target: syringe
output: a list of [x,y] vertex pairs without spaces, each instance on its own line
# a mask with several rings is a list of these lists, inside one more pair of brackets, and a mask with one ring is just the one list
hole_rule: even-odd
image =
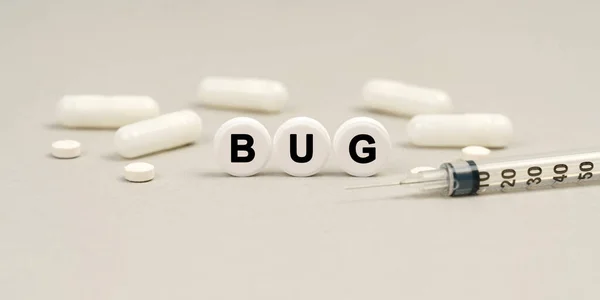
[[412,185],[423,191],[433,192],[438,191],[450,197],[474,195],[496,192],[506,192],[516,190],[525,190],[544,187],[556,187],[570,184],[587,183],[600,180],[600,152],[582,152],[577,154],[555,155],[539,155],[535,157],[500,161],[487,161],[460,160],[442,164],[438,169],[425,171],[414,174],[406,174],[402,180],[394,183],[350,187],[346,189],[353,189],[401,185]]

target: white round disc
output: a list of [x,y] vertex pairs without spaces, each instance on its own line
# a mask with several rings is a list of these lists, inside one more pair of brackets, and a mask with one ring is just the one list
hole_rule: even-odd
[[57,158],[75,158],[81,155],[81,145],[79,142],[72,140],[60,140],[52,143],[52,155]]
[[125,166],[125,179],[131,182],[145,182],[149,181],[153,179],[155,175],[154,166],[151,164],[143,162],[135,162],[129,164]]
[[337,130],[333,140],[333,144],[337,159],[341,169],[352,176],[363,177],[371,176],[376,174],[384,167],[388,160],[391,153],[391,140],[389,134],[383,125],[379,122],[373,119],[366,117],[357,117],[349,120],[342,124]]
[[273,155],[281,169],[289,175],[300,177],[311,176],[319,172],[326,163],[331,154],[331,142],[329,134],[323,125],[314,119],[306,117],[297,117],[288,120],[281,125],[276,132],[273,139],[274,149]]
[[230,175],[242,177],[255,175],[265,167],[271,156],[271,138],[269,132],[261,123],[254,119],[246,117],[238,117],[225,122],[217,131],[214,138],[214,149],[217,162],[224,171]]
[[463,148],[462,147],[461,153],[462,151],[462,156],[461,154],[462,159],[467,160],[475,160],[483,158],[487,156],[491,153],[491,150],[487,148],[480,146],[468,146]]
[[410,173],[415,174],[420,173],[418,172],[426,171],[435,170],[436,168],[425,166],[419,166],[421,167],[416,167],[410,170]]

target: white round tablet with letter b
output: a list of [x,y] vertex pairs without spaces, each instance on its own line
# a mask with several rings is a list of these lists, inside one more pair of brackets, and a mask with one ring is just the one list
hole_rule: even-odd
[[242,177],[255,175],[265,167],[271,156],[271,138],[269,132],[261,123],[254,119],[246,117],[236,117],[224,123],[217,131],[214,137],[214,149],[217,162],[224,171],[229,174],[235,176]]
[[334,150],[336,154],[337,160],[342,170],[353,176],[362,177],[367,177],[377,174],[384,167],[388,160],[391,153],[391,140],[389,134],[383,125],[379,122],[373,119],[366,117],[357,117],[349,120],[342,124],[336,132],[333,141]]
[[331,143],[329,134],[323,125],[314,119],[306,117],[298,117],[287,120],[279,127],[274,136],[274,156],[280,168],[289,175],[300,177],[311,176],[319,172],[326,163],[330,155]]

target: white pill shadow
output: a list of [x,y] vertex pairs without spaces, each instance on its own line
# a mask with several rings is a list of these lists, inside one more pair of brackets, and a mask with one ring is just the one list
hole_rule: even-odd
[[126,158],[121,156],[116,152],[106,153],[100,156],[103,159],[109,161],[116,161],[120,162],[129,161],[151,157],[165,155],[168,153],[173,152],[183,151],[189,148],[193,148],[199,146],[211,143],[213,138],[207,135],[203,134],[197,142],[189,144],[179,146],[174,148],[162,150],[157,152],[150,153],[142,156],[131,158]]
[[50,123],[42,125],[44,128],[49,130],[56,131],[76,131],[87,132],[85,131],[94,132],[94,131],[101,132],[110,132],[110,131],[114,132],[119,128],[92,128],[80,127],[82,128],[76,127],[65,127],[55,123]]
[[173,148],[160,151],[147,154],[142,156],[138,156],[133,158],[127,158],[120,156],[117,152],[113,152],[102,155],[100,157],[105,160],[110,161],[114,161],[121,162],[137,160],[146,158],[151,157],[155,157],[164,155],[168,155],[171,152],[178,152],[188,148],[192,148],[197,144],[188,144]]
[[[417,194],[419,193],[399,195],[383,196],[377,196],[377,191],[369,195],[361,196],[360,198],[351,195],[352,199],[341,200],[336,203],[341,204],[362,204],[370,202],[402,201],[442,201],[457,200],[455,199],[451,199],[442,195],[434,193],[425,193]],[[474,197],[461,198],[458,200],[475,200],[476,196],[472,196]]]
[[210,171],[200,172],[196,173],[201,177],[206,178],[237,178],[241,179],[246,178],[268,177],[277,178],[288,178],[299,179],[322,178],[330,177],[333,178],[352,178],[354,177],[342,171],[322,171],[316,174],[311,176],[301,177],[292,176],[282,171],[270,170],[266,171],[262,171],[252,176],[248,176],[244,177],[242,176],[238,177],[234,176],[222,171]]
[[67,161],[80,159],[82,158],[80,157],[85,155],[85,152],[82,151],[80,155],[75,157],[63,158],[53,156],[51,153],[48,153],[44,156],[50,159],[63,161]]
[[365,114],[365,116],[374,117],[383,116],[399,120],[397,119],[409,121],[412,116],[408,115],[395,114],[387,111],[377,109],[364,106],[357,106],[353,108],[353,111],[357,113]]
[[[451,150],[458,153],[460,156],[461,150],[465,146],[418,146],[413,144],[406,140],[402,140],[393,144],[394,147],[415,150],[425,150],[423,151],[432,150]],[[494,151],[502,151],[510,147],[508,146],[504,147],[485,147]],[[512,148],[514,145],[509,146]]]
[[203,111],[211,112],[216,113],[235,113],[237,114],[242,113],[246,114],[250,116],[254,115],[255,116],[277,116],[277,115],[293,113],[296,111],[293,107],[286,107],[280,111],[266,111],[240,108],[230,107],[219,107],[213,106],[206,104],[199,103],[195,104],[190,104],[189,108],[194,110],[199,108]]
[[128,184],[141,185],[150,184],[160,179],[159,175],[155,174],[154,178],[150,180],[147,181],[137,182],[128,181],[123,174],[117,177],[117,181],[122,182]]
[[[582,183],[574,183],[550,187],[504,191],[499,191],[486,194],[455,197],[450,197],[439,193],[433,192],[429,193],[417,191],[410,193],[399,191],[403,195],[394,195],[382,197],[373,196],[376,192],[372,194],[366,194],[363,196],[347,200],[340,200],[338,203],[346,204],[385,201],[451,201],[455,202],[460,201],[474,201],[475,203],[480,202],[483,200],[490,201],[506,201],[506,194],[523,194],[540,193],[544,192],[549,193],[553,190],[562,190],[577,189],[596,188],[600,185],[600,181],[594,181],[596,182]],[[526,201],[543,201],[544,198],[534,197],[529,197],[523,200]],[[393,189],[394,187],[389,187]]]

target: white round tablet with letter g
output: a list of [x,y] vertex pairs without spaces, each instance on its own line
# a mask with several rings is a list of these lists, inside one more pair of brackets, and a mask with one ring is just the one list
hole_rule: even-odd
[[300,177],[311,176],[319,172],[326,163],[331,153],[331,143],[329,134],[323,125],[319,122],[311,118],[305,117],[297,117],[288,120],[279,127],[274,136],[274,156],[280,168],[289,175]]
[[377,174],[384,167],[388,160],[391,153],[391,140],[389,134],[383,125],[379,122],[373,119],[366,117],[357,117],[349,120],[342,124],[337,130],[333,140],[333,144],[337,159],[340,166],[345,172],[353,176],[362,177],[367,177]]
[[129,164],[125,166],[125,179],[131,182],[145,182],[149,181],[153,179],[155,175],[154,166],[148,163],[142,162],[135,162]]
[[254,119],[246,117],[236,117],[224,123],[217,131],[214,137],[214,149],[217,162],[224,171],[231,175],[241,177],[255,175],[265,167],[271,156],[271,138],[269,132],[261,123]]
[[72,140],[59,140],[52,143],[52,155],[57,158],[61,158],[65,159],[78,157],[81,153],[81,145],[79,142]]

